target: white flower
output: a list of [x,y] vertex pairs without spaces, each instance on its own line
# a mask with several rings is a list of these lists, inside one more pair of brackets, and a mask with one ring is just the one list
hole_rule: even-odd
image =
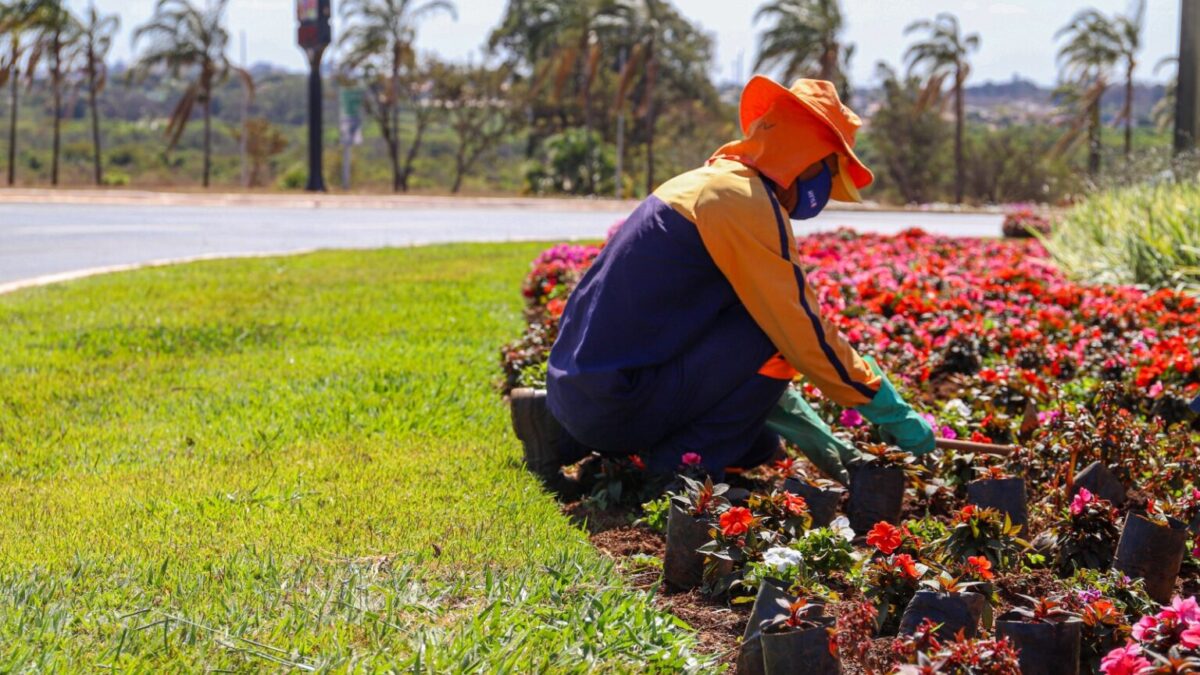
[[772,547],[764,553],[763,563],[767,566],[772,568],[776,571],[782,573],[794,567],[798,567],[801,563],[803,558],[801,552],[785,547]]
[[855,533],[850,526],[850,522],[846,516],[838,516],[831,521],[829,527],[834,533],[839,535],[848,541],[852,541],[855,537]]
[[971,409],[960,398],[955,398],[950,400],[945,404],[944,409],[949,414],[966,419],[970,419],[971,415]]

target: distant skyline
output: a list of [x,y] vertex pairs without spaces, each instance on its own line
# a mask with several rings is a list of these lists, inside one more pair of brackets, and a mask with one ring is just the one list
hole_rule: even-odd
[[[1108,14],[1128,11],[1128,0],[1097,0],[1093,2],[1047,2],[1043,0],[903,0],[842,0],[847,22],[846,39],[856,45],[851,77],[859,86],[875,83],[875,62],[883,60],[899,67],[904,50],[914,37],[902,35],[904,27],[914,20],[948,11],[957,14],[965,31],[981,34],[981,48],[972,58],[971,83],[1010,80],[1016,74],[1046,86],[1057,78],[1055,33],[1079,10],[1092,6]],[[754,26],[752,17],[761,3],[753,0],[673,0],[678,9],[716,38],[716,49],[711,71],[717,81],[745,80],[751,73],[756,54],[757,36],[764,26]],[[231,34],[230,58],[240,60],[240,32],[246,31],[248,63],[267,62],[299,71],[305,67],[304,58],[295,43],[295,0],[230,0],[227,23]],[[480,59],[480,49],[504,12],[506,0],[455,0],[460,13],[457,22],[442,16],[424,21],[418,28],[417,49],[452,60]],[[1135,78],[1141,81],[1163,82],[1173,73],[1169,67],[1152,73],[1160,58],[1177,53],[1179,0],[1148,0],[1144,44]],[[133,28],[150,18],[155,0],[92,0],[104,12],[121,14],[122,30],[111,52],[115,59],[129,61],[133,54],[129,41]],[[74,9],[83,10],[90,0],[67,0]],[[339,0],[333,0],[335,16]],[[335,20],[335,40],[339,27]]]

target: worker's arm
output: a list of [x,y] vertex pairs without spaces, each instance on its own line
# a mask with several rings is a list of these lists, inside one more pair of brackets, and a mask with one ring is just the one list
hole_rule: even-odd
[[705,247],[748,311],[791,365],[837,404],[856,407],[867,419],[880,427],[883,436],[910,453],[925,454],[934,450],[934,436],[930,425],[908,405],[874,363],[866,362],[835,328],[821,317],[815,294],[796,260],[795,239],[789,222],[762,184],[729,182],[723,190],[720,183],[702,192],[695,206],[695,220]]
[[795,240],[789,220],[776,211],[766,193],[766,185],[758,181],[747,184],[714,185],[701,194],[695,206],[695,221],[706,249],[751,315],[791,365],[836,403],[845,406],[860,406],[872,401],[880,389],[881,379],[855,351],[838,331],[821,316],[816,297],[796,259]]

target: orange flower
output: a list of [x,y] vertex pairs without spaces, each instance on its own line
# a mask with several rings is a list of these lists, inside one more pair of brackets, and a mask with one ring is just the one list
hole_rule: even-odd
[[784,507],[788,514],[795,516],[801,516],[805,514],[807,510],[807,504],[805,499],[796,495],[789,493],[785,493],[784,503]]
[[738,536],[746,533],[753,521],[753,516],[749,509],[742,507],[732,507],[720,516],[719,522],[723,536]]
[[957,515],[958,520],[961,522],[967,522],[974,516],[976,509],[976,505],[968,504],[961,509]]
[[875,547],[885,555],[889,555],[895,551],[900,545],[902,541],[902,534],[899,528],[885,521],[880,521],[870,530],[867,536],[867,543]]
[[992,564],[985,556],[973,556],[966,559],[971,571],[985,581],[990,580],[994,578],[994,574],[991,570]]
[[899,554],[894,559],[894,563],[900,570],[903,576],[915,580],[920,576],[914,560],[909,554]]

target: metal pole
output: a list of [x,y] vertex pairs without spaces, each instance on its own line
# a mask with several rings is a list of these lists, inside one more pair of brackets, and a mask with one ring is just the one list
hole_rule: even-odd
[[1200,136],[1200,43],[1200,0],[1181,0],[1179,56],[1177,94],[1175,122],[1174,145],[1176,153],[1183,153],[1194,149]]
[[[239,142],[239,148],[241,175],[241,184],[243,188],[249,188],[249,171],[247,159],[248,141],[248,122],[250,93],[247,88],[243,93],[241,113],[241,132]],[[247,70],[246,43],[246,33],[243,29],[240,33],[240,58],[242,70]]]
[[308,113],[309,129],[308,139],[309,151],[309,173],[308,180],[305,190],[312,192],[325,192],[326,188],[323,177],[322,162],[323,139],[322,126],[322,88],[320,68],[321,58],[325,48],[321,47],[308,50],[310,65]]

